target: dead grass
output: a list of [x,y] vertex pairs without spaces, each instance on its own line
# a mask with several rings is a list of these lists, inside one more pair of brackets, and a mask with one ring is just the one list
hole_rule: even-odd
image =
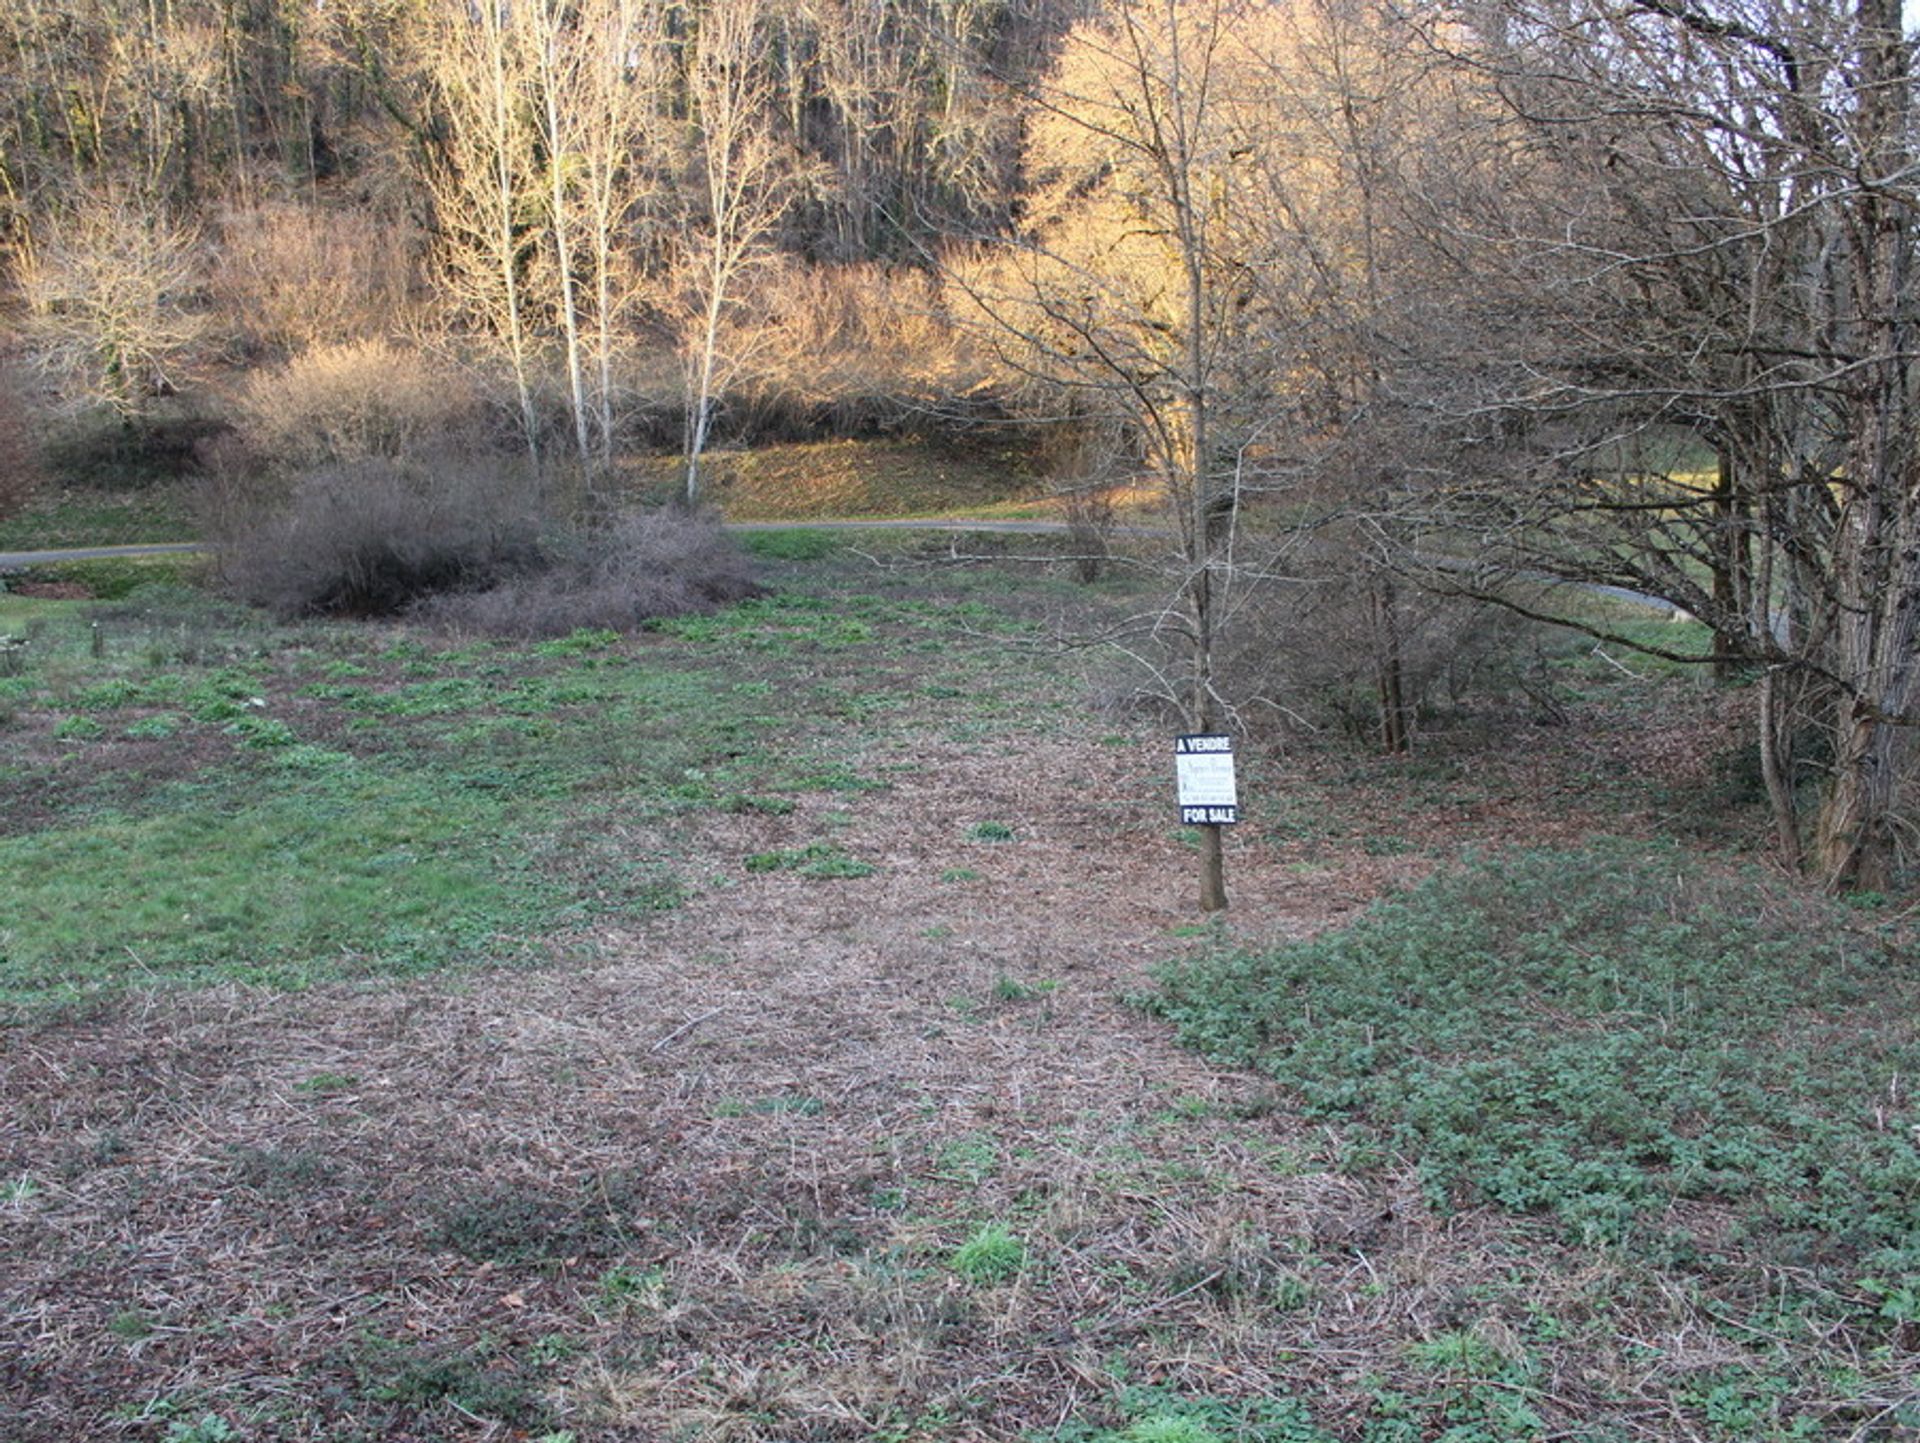
[[[1033,493],[1038,488],[1018,475],[1022,458],[1008,451],[972,449],[936,440],[834,440],[760,445],[749,451],[714,450],[703,460],[715,503],[731,521],[917,516],[970,512]],[[627,479],[635,489],[672,495],[681,477],[679,458],[663,456],[636,463]]]
[[[1629,1438],[1686,1437],[1675,1388],[1751,1356],[1702,1317],[1697,1299],[1484,1212],[1435,1217],[1392,1156],[1361,1157],[1296,1116],[1255,1077],[1207,1065],[1121,999],[1193,924],[1191,858],[1165,817],[1161,742],[1135,730],[1105,744],[1069,719],[1055,734],[852,759],[891,786],[858,799],[808,792],[790,815],[702,813],[686,839],[701,885],[682,910],[605,931],[548,970],[287,994],[232,988],[136,997],[111,1011],[0,1033],[0,1374],[9,1442],[156,1437],[211,1416],[250,1440],[442,1439],[997,1440],[1044,1437],[1070,1419],[1111,1421],[1123,1382],[1230,1400],[1301,1396],[1337,1438],[1358,1438],[1364,1405],[1382,1385],[1440,1388],[1408,1350],[1462,1332],[1499,1355],[1529,1346],[1546,1364],[1523,1388],[1546,1437],[1577,1437],[1598,1416]],[[1621,820],[1611,769],[1635,759],[1629,731],[1582,791],[1578,737],[1518,726],[1474,779],[1432,756],[1433,796],[1408,764],[1297,760],[1272,792],[1281,815],[1233,837],[1231,937],[1252,941],[1320,929],[1465,838],[1571,836]],[[859,808],[844,845],[876,872],[833,882],[745,868],[744,857],[830,834],[847,807]],[[989,1222],[1022,1241],[1028,1262],[1000,1283],[973,1282],[951,1266],[955,1248]],[[979,819],[1012,820],[1013,844],[969,842]],[[1540,1316],[1571,1320],[1560,1342],[1541,1336]]]

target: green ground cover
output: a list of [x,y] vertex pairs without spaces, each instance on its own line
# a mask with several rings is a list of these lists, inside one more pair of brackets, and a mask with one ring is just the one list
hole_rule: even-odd
[[112,545],[189,541],[199,537],[199,525],[192,508],[190,492],[186,486],[152,484],[121,492],[88,487],[47,486],[35,494],[21,511],[0,519],[0,551],[69,549]]
[[[1912,1360],[1920,1343],[1920,975],[1897,902],[1831,903],[1731,861],[1693,815],[1715,808],[1729,837],[1753,831],[1699,752],[1723,744],[1706,679],[1563,637],[1515,694],[1431,727],[1410,758],[1262,738],[1245,752],[1247,821],[1233,838],[1234,914],[1199,922],[1166,901],[1194,840],[1153,810],[1162,719],[1114,702],[1114,674],[1040,642],[1138,600],[1034,565],[1045,542],[1009,538],[1019,564],[960,568],[921,543],[796,532],[757,538],[771,592],[714,615],[520,645],[365,623],[283,626],[177,586],[98,603],[1,598],[0,742],[0,1102],[0,1348],[13,1350],[32,1442],[108,1432],[154,1443],[653,1439],[842,1443],[1895,1443],[1920,1426]],[[1004,760],[1029,744],[1076,775],[1034,810]],[[962,781],[903,800],[922,743],[938,744]]]
[[[1016,625],[971,599],[777,596],[625,638],[599,631],[532,646],[495,646],[372,628],[277,629],[188,592],[156,587],[108,608],[0,596],[0,633],[25,639],[0,687],[9,762],[0,771],[0,871],[12,879],[0,936],[0,1000],[19,1008],[137,985],[229,978],[297,986],[342,976],[420,972],[461,962],[524,963],[544,957],[598,915],[671,907],[689,883],[673,824],[701,810],[775,809],[797,791],[883,789],[886,781],[847,753],[842,730],[893,706],[899,677],[935,638]],[[851,652],[852,683],[818,675],[820,657]],[[941,641],[942,669],[961,677],[981,663]],[[855,864],[809,854],[800,861],[813,871]]]

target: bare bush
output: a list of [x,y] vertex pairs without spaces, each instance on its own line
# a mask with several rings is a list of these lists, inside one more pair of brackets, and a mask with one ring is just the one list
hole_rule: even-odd
[[729,538],[714,518],[674,507],[627,518],[602,530],[561,539],[548,549],[546,565],[488,589],[431,596],[414,609],[417,617],[451,629],[512,637],[553,637],[592,627],[623,631],[652,618],[704,613],[760,592],[750,558]]
[[485,404],[474,382],[464,373],[416,350],[377,339],[318,346],[278,368],[251,377],[238,399],[238,429],[249,447],[268,465],[294,471],[379,458],[393,461],[442,449],[469,449],[490,430]]
[[750,279],[751,293],[738,312],[726,345],[743,360],[729,402],[735,407],[737,428],[758,435],[804,436],[823,430],[845,435],[893,422],[909,411],[946,404],[975,390],[987,380],[987,365],[969,338],[946,320],[937,284],[922,272],[873,264],[818,266],[785,260],[767,265]]
[[308,470],[293,480],[284,501],[258,493],[252,506],[233,506],[215,543],[219,573],[234,595],[284,616],[327,614],[363,616],[393,615],[437,592],[484,589],[540,564],[540,525],[527,499],[533,492],[523,468],[496,457],[451,457],[429,466],[406,466],[383,457],[331,463]]
[[391,334],[407,310],[416,238],[401,227],[359,210],[335,210],[275,201],[230,213],[222,219],[220,253],[211,278],[214,302],[240,339],[251,347],[288,354]]
[[1534,692],[1527,674],[1539,628],[1503,608],[1482,602],[1403,589],[1382,591],[1380,577],[1344,546],[1328,545],[1297,551],[1287,579],[1254,583],[1241,598],[1237,623],[1219,656],[1221,692],[1245,712],[1266,713],[1288,728],[1335,731],[1372,745],[1403,746],[1423,719],[1429,722],[1473,698]]
[[1117,495],[1133,469],[1131,457],[1125,454],[1120,428],[1089,418],[1077,418],[1042,427],[1035,459],[1060,502],[1072,542],[1072,563],[1076,580],[1089,584],[1101,578],[1110,560]]
[[130,195],[105,189],[81,194],[69,207],[45,217],[33,246],[21,250],[16,275],[26,308],[24,333],[38,364],[76,402],[105,404],[130,423],[146,416],[157,398],[174,392],[180,373],[207,333],[203,288],[204,245],[197,231]]

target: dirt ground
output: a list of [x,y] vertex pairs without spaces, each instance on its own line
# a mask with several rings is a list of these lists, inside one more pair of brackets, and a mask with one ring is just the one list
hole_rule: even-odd
[[[1333,1437],[1358,1437],[1360,1412],[1418,1343],[1467,1328],[1497,1344],[1526,1328],[1532,1305],[1576,1306],[1598,1272],[1537,1233],[1481,1212],[1436,1217],[1392,1158],[1361,1165],[1248,1074],[1211,1067],[1124,999],[1160,960],[1207,940],[1194,908],[1194,858],[1168,820],[1163,748],[1088,732],[1006,748],[928,741],[883,793],[807,796],[790,816],[712,814],[695,822],[693,894],[682,908],[558,943],[553,965],[280,994],[234,988],[136,997],[102,1012],[0,1034],[0,1440],[219,1439],[1013,1439],[1112,1421],[1123,1386],[1226,1399],[1301,1398]],[[1520,729],[1463,800],[1406,801],[1404,784],[1322,767],[1293,796],[1307,814],[1346,808],[1344,833],[1230,837],[1231,911],[1214,940],[1251,942],[1312,932],[1430,867],[1441,844],[1618,827],[1568,790],[1567,747],[1588,748],[1598,775],[1660,764],[1661,732],[1581,740]],[[1638,1437],[1673,1436],[1658,1380],[1731,1352],[1676,1300],[1649,1337],[1561,1349],[1528,1400],[1553,1437],[1598,1406]],[[834,880],[745,869],[743,857],[828,835],[875,871]],[[974,1266],[960,1250],[1010,1237],[1011,1262]],[[1012,841],[973,839],[982,820],[1010,825]]]

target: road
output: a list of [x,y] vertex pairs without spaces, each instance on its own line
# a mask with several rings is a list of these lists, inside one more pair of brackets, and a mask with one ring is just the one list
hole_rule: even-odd
[[85,548],[0,552],[0,572],[23,569],[39,565],[76,561],[191,553],[204,549],[200,542],[173,542],[119,545]]

